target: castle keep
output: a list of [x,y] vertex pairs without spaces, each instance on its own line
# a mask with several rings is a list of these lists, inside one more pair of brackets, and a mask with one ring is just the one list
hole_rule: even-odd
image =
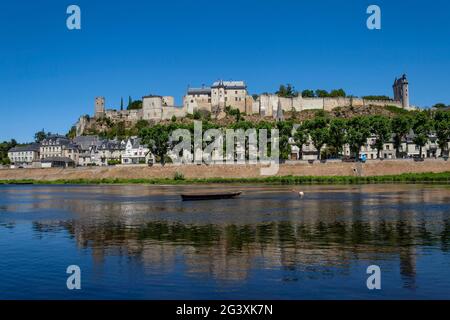
[[399,79],[396,78],[393,85],[394,99],[395,101],[399,101],[402,103],[402,107],[406,109],[410,108],[409,107],[409,83],[407,79],[405,74]]
[[[171,96],[150,95],[142,97],[142,108],[133,110],[122,110],[106,109],[105,104],[105,97],[99,97],[95,98],[94,120],[99,119],[108,119],[112,121],[123,121],[130,124],[134,124],[141,119],[154,122],[169,120],[173,117],[182,118],[197,111],[208,111],[214,116],[219,116],[227,106],[247,114],[256,114],[262,117],[277,117],[283,112],[289,111],[318,110],[330,111],[338,107],[351,106],[355,107],[374,106],[385,106],[390,105],[409,110],[414,108],[409,106],[409,91],[407,78],[405,74],[401,78],[395,80],[393,87],[394,99],[390,100],[369,100],[353,97],[328,97],[324,98],[316,97],[304,97],[300,96],[287,98],[272,94],[261,94],[255,99],[248,93],[246,83],[242,81],[216,81],[209,87],[204,86],[197,88],[188,88],[181,107],[175,105],[175,99]],[[78,136],[82,135],[91,120],[85,117],[81,117],[76,124],[76,132]]]

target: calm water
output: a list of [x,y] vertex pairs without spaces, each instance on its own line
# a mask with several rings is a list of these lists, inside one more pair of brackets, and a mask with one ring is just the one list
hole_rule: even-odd
[[[197,190],[222,190],[223,186],[0,186],[0,299],[43,299],[47,298],[70,299],[342,299],[368,298],[373,299],[426,298],[450,299],[450,186],[379,185],[375,186],[320,186],[298,187],[307,194],[302,201],[286,187],[225,187],[229,189],[245,191],[240,199],[202,202],[181,202],[179,192]],[[374,263],[382,269],[382,291],[369,291],[366,286],[366,268]],[[66,267],[78,264],[82,271],[82,289],[71,291],[66,288]]]

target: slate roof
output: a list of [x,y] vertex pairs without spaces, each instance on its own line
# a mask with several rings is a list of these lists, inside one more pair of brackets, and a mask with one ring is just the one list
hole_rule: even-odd
[[99,141],[99,137],[97,136],[78,136],[80,137],[75,137],[73,140],[74,143],[80,146],[81,150],[89,150],[90,147],[97,144]]
[[22,146],[17,146],[13,148],[12,148],[7,152],[26,152],[33,151],[38,152],[40,149],[40,144],[36,143],[33,143],[33,144]]
[[71,159],[66,157],[49,157],[41,160],[42,163],[57,162],[73,163],[75,161]]
[[223,87],[224,87],[227,89],[246,89],[247,87],[244,81],[226,81],[220,80],[213,83],[212,88]]

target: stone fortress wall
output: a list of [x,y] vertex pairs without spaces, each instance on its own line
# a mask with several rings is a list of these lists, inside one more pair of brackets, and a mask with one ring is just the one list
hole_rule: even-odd
[[[279,107],[285,112],[293,111],[318,110],[331,111],[336,108],[348,106],[361,107],[370,105],[375,106],[386,106],[390,105],[409,110],[417,109],[409,105],[409,98],[408,81],[405,74],[400,79],[396,78],[393,86],[394,100],[368,100],[352,97],[321,98],[317,97],[309,98],[300,96],[291,98],[279,97],[275,94],[261,94],[256,100],[248,94],[246,85],[244,81],[217,81],[210,87],[205,87],[194,89],[188,89],[187,93],[183,98],[183,107],[175,107],[175,99],[171,96],[159,96],[155,95],[145,96],[141,99],[143,103],[142,109],[134,110],[117,110],[105,109],[105,97],[96,97],[94,119],[107,118],[113,121],[123,121],[134,124],[140,120],[144,120],[156,122],[165,120],[169,120],[173,117],[182,118],[197,111],[202,110],[213,112],[218,109],[223,111],[226,106],[237,109],[246,114],[256,114],[262,117],[276,117]],[[76,124],[77,135],[82,135],[90,120],[85,117],[81,117]]]
[[389,106],[389,105],[409,110],[413,110],[416,108],[410,106],[404,108],[401,101],[387,100],[369,100],[358,98],[345,98],[341,97],[333,98],[304,98],[300,96],[291,98],[278,97],[277,95],[271,94],[264,94],[259,97],[257,101],[254,102],[253,107],[253,113],[257,113],[264,116],[275,116],[280,105],[284,112],[294,110],[299,112],[306,110],[318,110],[331,111],[335,108],[349,106],[359,107],[370,106]]

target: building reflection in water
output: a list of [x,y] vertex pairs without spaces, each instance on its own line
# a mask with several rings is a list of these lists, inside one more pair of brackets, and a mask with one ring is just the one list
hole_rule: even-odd
[[[246,188],[241,200],[186,203],[179,201],[178,194],[187,187],[104,186],[100,187],[61,187],[56,195],[46,188],[35,189],[19,202],[13,200],[1,205],[4,211],[55,210],[69,214],[61,219],[56,213],[54,218],[38,219],[32,223],[36,234],[65,231],[73,237],[80,248],[90,249],[96,263],[101,265],[107,255],[123,256],[133,259],[148,273],[165,273],[174,270],[176,262],[182,260],[189,275],[193,277],[211,277],[224,281],[244,281],[254,268],[275,269],[303,272],[306,277],[328,277],[338,273],[344,275],[349,274],[351,266],[356,262],[373,263],[382,260],[398,261],[404,286],[413,290],[416,286],[416,259],[423,246],[437,247],[448,252],[450,226],[448,217],[450,198],[448,189],[401,186],[309,187],[303,200],[299,200],[288,188]],[[285,277],[283,281],[296,281],[295,277]]]

